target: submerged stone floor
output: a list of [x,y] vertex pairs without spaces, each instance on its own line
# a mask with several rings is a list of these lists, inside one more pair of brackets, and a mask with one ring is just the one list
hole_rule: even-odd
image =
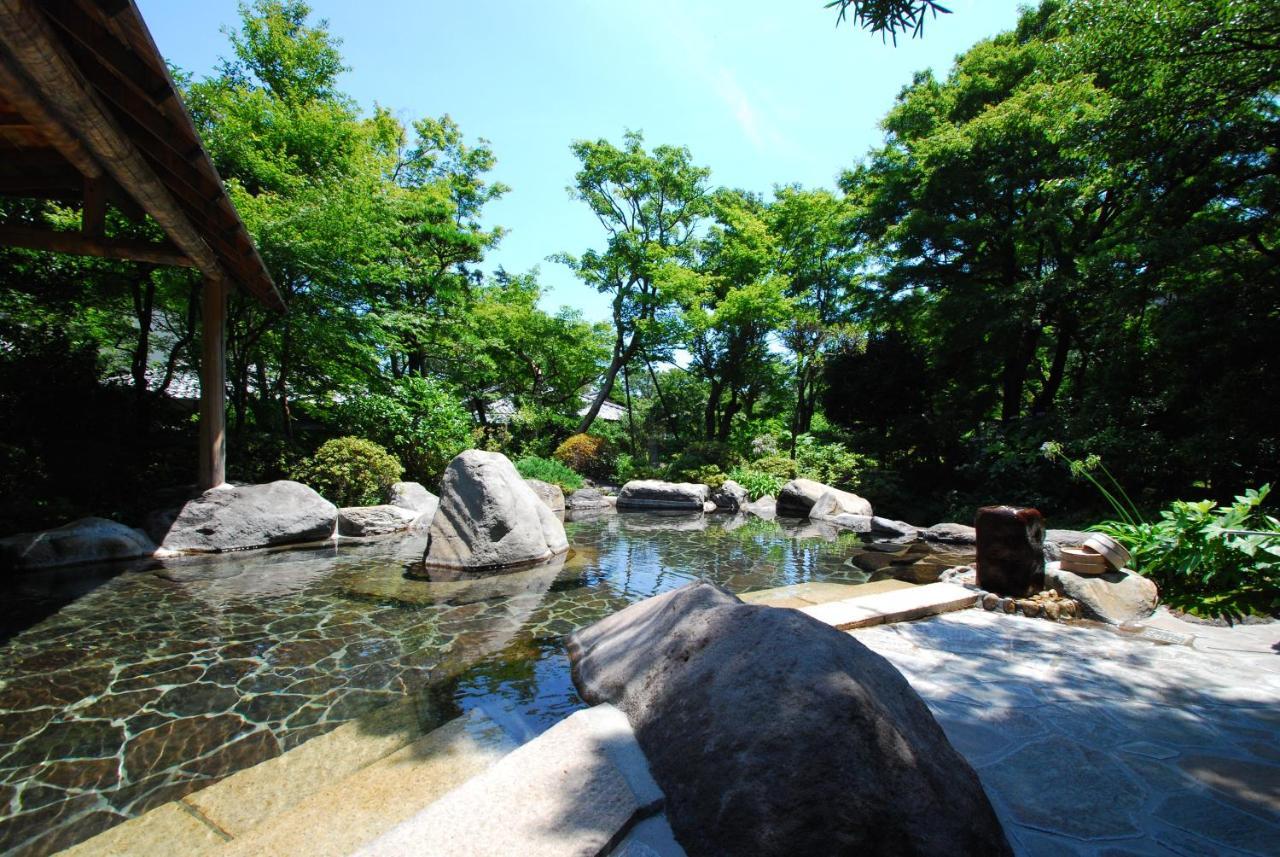
[[1107,627],[1083,623],[1067,624],[967,609],[922,621],[875,627],[849,632],[897,666],[929,705],[952,742],[977,770],[1017,853],[1037,857],[1160,855],[1280,855],[1280,624],[1227,629],[1189,625],[1160,613],[1151,625],[1197,636],[1192,645],[1162,645],[1137,639]]

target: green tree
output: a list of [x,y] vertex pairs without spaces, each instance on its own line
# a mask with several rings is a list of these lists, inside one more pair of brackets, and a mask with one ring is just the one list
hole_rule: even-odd
[[581,164],[570,193],[589,206],[609,236],[604,251],[589,250],[577,258],[563,254],[554,258],[568,265],[583,282],[612,298],[613,339],[612,356],[593,400],[576,432],[586,434],[611,392],[619,371],[633,360],[667,344],[661,332],[665,317],[675,311],[675,299],[662,288],[658,274],[667,264],[689,259],[696,230],[711,207],[706,188],[709,170],[693,165],[688,149],[661,145],[647,153],[640,132],[626,132],[621,149],[605,140],[575,142],[571,148]]

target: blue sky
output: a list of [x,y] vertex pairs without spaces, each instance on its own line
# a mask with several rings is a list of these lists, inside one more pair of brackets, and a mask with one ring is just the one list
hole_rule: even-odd
[[[687,145],[697,163],[711,167],[713,183],[767,193],[777,184],[834,187],[835,178],[880,141],[879,121],[916,70],[929,67],[944,75],[955,56],[977,41],[1014,26],[1020,2],[1013,0],[952,0],[952,14],[926,23],[924,39],[900,39],[897,46],[847,25],[835,27],[835,15],[818,0],[658,0],[636,3],[572,0],[440,3],[408,0],[313,0],[315,17],[327,19],[349,67],[342,87],[368,111],[376,100],[405,120],[450,113],[470,139],[488,138],[499,160],[494,176],[513,189],[488,210],[488,220],[511,231],[483,267],[521,272],[540,266],[547,310],[569,304],[593,319],[607,318],[607,300],[577,282],[563,266],[545,261],[549,254],[602,246],[602,230],[583,203],[571,201],[567,192],[577,165],[568,148],[572,139],[604,137],[617,142],[625,129],[643,130],[647,143]],[[199,76],[209,74],[228,49],[220,28],[238,22],[236,0],[137,0],[161,51],[171,62]]]

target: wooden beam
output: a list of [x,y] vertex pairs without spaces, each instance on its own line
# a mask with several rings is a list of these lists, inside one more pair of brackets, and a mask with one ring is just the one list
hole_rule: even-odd
[[32,227],[0,224],[0,245],[80,255],[183,267],[196,267],[192,260],[171,244],[159,244],[137,240],[94,237],[78,232],[64,232]]
[[84,176],[97,178],[105,173],[103,169],[85,147],[43,104],[34,94],[35,90],[25,74],[0,51],[0,90],[6,99],[26,120],[37,128],[54,148]]
[[[211,279],[221,281],[226,276],[215,254],[203,240],[153,170],[83,80],[47,21],[32,0],[0,0],[0,41],[15,65],[19,66],[34,85],[41,101],[49,106],[123,188],[139,202],[179,248]],[[15,100],[20,111],[28,115]]]
[[91,179],[85,178],[84,185],[81,232],[85,237],[99,239],[104,236],[105,224],[107,189],[107,183],[103,178]]
[[199,487],[202,491],[225,484],[225,331],[226,286],[223,281],[206,279],[202,296],[202,341],[200,371]]

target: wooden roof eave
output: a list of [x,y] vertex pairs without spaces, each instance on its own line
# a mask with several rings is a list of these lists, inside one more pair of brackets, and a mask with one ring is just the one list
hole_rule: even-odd
[[[180,124],[177,130],[196,143],[190,181],[206,188],[204,195],[170,175],[168,183],[156,172],[154,151],[148,159],[139,145],[88,83],[46,17],[32,0],[0,0],[0,83],[14,105],[89,182],[108,174],[157,222],[181,252],[210,279],[239,283],[267,305],[283,311],[284,303],[226,193],[191,120],[133,2],[123,4],[117,31],[126,33],[136,51],[149,51],[169,92],[159,100],[164,106],[163,120]],[[201,214],[216,210],[218,218],[200,218]]]

